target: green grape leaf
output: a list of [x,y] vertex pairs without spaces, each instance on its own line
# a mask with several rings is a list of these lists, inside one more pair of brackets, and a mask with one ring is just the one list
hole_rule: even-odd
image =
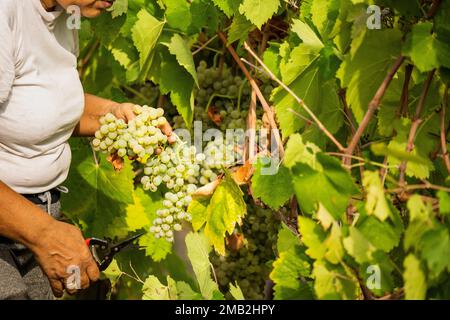
[[395,138],[390,141],[387,147],[388,154],[388,163],[392,166],[399,166],[404,159],[413,161],[407,163],[406,175],[410,177],[415,177],[419,179],[425,179],[429,177],[430,173],[434,168],[433,164],[429,158],[426,149],[431,144],[428,138],[428,146],[421,143],[419,143],[419,136],[417,137],[414,149],[411,151],[409,157],[405,152],[408,142],[409,131],[411,126],[411,123],[409,119],[403,119],[396,127],[397,134]]
[[128,9],[128,0],[117,0],[113,2],[113,5],[107,10],[111,12],[112,18],[115,18],[122,15],[127,13]]
[[445,215],[446,216],[450,214],[450,194],[446,192],[442,191],[438,191],[437,194],[437,195],[439,199],[439,208],[441,215]]
[[238,284],[234,285],[233,283],[230,283],[229,288],[230,286],[230,293],[235,300],[245,300],[244,296],[241,289]]
[[311,2],[311,13],[312,21],[318,30],[322,37],[322,39],[327,39],[329,35],[332,31],[334,27],[339,14],[340,5],[340,1],[336,0],[316,0]]
[[239,8],[239,12],[243,15],[255,25],[260,29],[264,23],[266,23],[277,11],[280,5],[280,0],[243,0],[243,1]]
[[[279,64],[281,79],[284,83],[289,85],[300,75],[318,58],[319,54],[318,49],[303,43],[295,47],[289,52],[285,52],[284,50],[280,50],[278,58],[282,58]],[[285,51],[289,51],[287,47]],[[287,43],[284,45],[288,45]]]
[[308,165],[313,168],[318,168],[315,166],[320,166],[316,160],[316,154],[322,151],[317,146],[310,142],[304,142],[302,136],[298,134],[291,135],[287,144],[286,149],[284,160],[284,164],[287,168],[291,168],[297,163],[303,163]]
[[304,217],[299,217],[298,222],[301,239],[308,249],[306,250],[306,254],[314,259],[322,259],[328,249],[325,243],[326,234],[318,224],[312,220],[308,218]]
[[182,281],[177,281],[173,280],[170,276],[167,276],[167,285],[162,284],[156,276],[150,275],[146,280],[142,288],[142,294],[143,292],[142,300],[201,300],[201,295],[193,290],[188,284]]
[[322,42],[313,30],[305,23],[300,20],[293,20],[292,27],[292,31],[296,33],[298,35],[305,45],[318,51],[324,47],[322,46],[324,46]]
[[[133,204],[133,182],[134,174],[131,166],[128,161],[123,170],[119,172],[115,171],[104,155],[98,155],[96,164],[92,156],[92,151],[89,144],[84,144],[85,140],[79,139],[72,139],[71,143],[73,154],[71,166],[68,179],[65,184],[71,192],[62,196],[62,209],[65,214],[84,228],[84,232],[85,236],[103,237],[113,237],[126,235],[128,231],[124,213],[128,205]],[[121,226],[120,230],[112,230],[111,227],[117,224],[119,220]],[[89,193],[89,197],[85,196]]]
[[216,189],[211,199],[206,211],[206,223],[204,231],[211,243],[219,254],[224,255],[225,253],[225,246],[224,239],[227,233],[232,234],[234,230],[236,223],[240,223],[246,212],[246,205],[243,199],[243,192],[228,173]]
[[430,230],[424,233],[420,238],[419,247],[421,251],[421,256],[427,263],[428,269],[432,275],[436,275],[437,276],[446,269],[450,272],[450,241],[449,230],[445,227],[439,224],[437,227]]
[[122,15],[114,18],[109,14],[103,14],[98,17],[90,21],[95,34],[99,38],[100,42],[106,46],[113,42],[117,37],[120,33],[120,31],[126,20],[126,15]]
[[[293,80],[289,86],[294,93],[305,102],[308,107],[333,134],[343,125],[343,118],[335,81],[325,81],[323,78],[322,61],[315,59],[305,68],[305,61],[301,62],[299,53],[294,49],[293,53],[298,57],[289,62],[284,66],[281,62],[280,71],[288,81]],[[305,125],[311,126],[310,117],[294,98],[294,97],[281,87],[279,87],[273,91],[271,99],[274,103],[277,116],[280,123],[280,127],[284,136],[289,136],[305,127]],[[303,51],[307,56],[312,57],[308,52]],[[296,75],[297,71],[301,72]]]
[[132,63],[138,59],[138,55],[135,48],[131,42],[125,37],[120,36],[108,47],[117,62],[126,69],[129,68]]
[[361,264],[359,268],[359,273],[366,286],[374,293],[381,296],[387,292],[391,292],[396,286],[393,275],[392,274],[396,267],[391,260],[390,256],[380,251],[374,253],[371,261],[367,263]]
[[410,220],[411,222],[416,220],[419,221],[426,221],[430,219],[432,214],[432,209],[430,205],[425,203],[419,195],[413,195],[408,201],[407,205],[409,212],[410,216]]
[[377,171],[364,171],[363,184],[367,194],[367,198],[365,207],[368,214],[370,215],[374,215],[382,221],[386,220],[391,214],[390,209],[385,194],[383,186],[381,180]]
[[319,207],[316,214],[317,218],[320,222],[324,230],[328,230],[332,224],[336,221],[333,217],[321,203],[319,203]]
[[218,290],[218,286],[212,279],[212,265],[209,260],[209,254],[211,250],[211,247],[205,235],[200,233],[192,233],[192,232],[187,235],[185,240],[187,248],[187,253],[195,274],[201,292],[203,297],[208,300],[212,299],[214,292]]
[[132,37],[134,44],[137,49],[139,53],[139,57],[141,73],[146,75],[148,71],[152,64],[154,53],[154,49],[157,43],[163,29],[165,22],[157,20],[156,18],[151,15],[144,9],[143,9],[138,12],[137,16],[137,20],[135,24],[132,29]]
[[278,234],[277,243],[277,247],[278,253],[281,253],[287,251],[292,247],[296,245],[300,245],[300,240],[294,232],[288,228],[285,224],[282,224],[282,229],[281,227]]
[[190,7],[192,19],[192,22],[188,33],[200,33],[204,28],[208,35],[213,35],[216,31],[218,27],[218,11],[214,5],[214,3],[209,0],[193,0]]
[[192,18],[190,8],[187,1],[183,0],[160,0],[164,5],[166,9],[165,12],[165,16],[167,20],[167,24],[171,27],[185,32],[191,24]]
[[77,169],[89,186],[97,190],[101,190],[107,196],[118,201],[130,204],[133,204],[133,182],[134,174],[130,162],[126,162],[124,169],[119,172],[115,170],[110,162],[106,161],[106,157],[102,155],[99,159],[99,163],[97,165],[91,158],[87,158],[77,166]]
[[324,256],[329,262],[333,264],[337,264],[341,263],[345,254],[344,249],[342,242],[342,234],[341,227],[335,222],[334,222],[330,233],[328,237],[325,242],[327,250]]
[[243,0],[212,0],[213,3],[223,11],[228,18],[229,18],[234,15],[237,11],[242,1]]
[[178,299],[181,300],[203,300],[203,298],[201,294],[192,290],[191,286],[185,282],[181,281],[177,281],[176,286],[178,294]]
[[149,232],[139,238],[138,242],[141,247],[145,248],[145,252],[146,256],[150,256],[154,261],[160,261],[166,258],[166,257],[172,250],[172,244],[163,238],[156,239],[154,235]]
[[427,286],[426,281],[426,277],[420,263],[420,261],[417,257],[410,253],[404,260],[404,265],[405,269],[403,274],[405,294],[405,299],[410,300],[424,300],[426,297]]
[[193,90],[195,85],[195,82],[192,77],[183,66],[180,65],[175,57],[169,53],[167,47],[162,47],[161,50],[157,50],[152,66],[149,72],[150,79],[155,83],[159,85],[160,90],[162,94],[166,94],[170,93],[170,98],[172,102],[176,107],[178,111],[182,116],[187,126],[190,127],[193,120],[194,100]]
[[335,219],[339,219],[344,212],[348,204],[350,197],[358,193],[358,191],[351,177],[338,160],[322,153],[316,155],[317,162],[322,166],[318,169],[313,169],[308,165],[301,163],[297,163],[292,169],[292,179],[297,199],[302,209],[308,212],[313,212],[317,209],[320,202]]
[[191,223],[195,232],[199,231],[207,221],[207,208],[210,202],[210,199],[200,199],[194,198],[189,205],[187,212],[191,214],[192,218],[192,219]]
[[395,59],[400,54],[401,40],[401,33],[395,29],[380,30],[368,30],[361,35],[361,39],[358,38],[353,40],[352,45],[353,54],[349,53],[346,57],[339,70],[337,76],[341,81],[343,87],[347,88],[347,101],[359,123],[361,121],[367,109],[369,103],[372,99],[376,91],[383,81],[388,71],[392,66]]
[[116,260],[114,258],[111,263],[106,270],[105,269],[102,273],[105,277],[111,281],[111,287],[114,287],[117,283],[120,278],[123,274],[118,265]]
[[277,300],[289,300],[293,299],[300,300],[309,300],[313,299],[313,294],[309,283],[307,283],[305,278],[310,277],[311,267],[308,257],[303,252],[299,245],[291,247],[288,251],[281,252],[278,259],[273,264],[273,269],[269,277],[275,282],[274,291],[275,291],[274,298]]
[[448,43],[448,39],[442,39],[438,33],[433,34],[432,31],[433,27],[433,23],[429,22],[424,22],[414,25],[410,34],[404,46],[403,53],[411,58],[417,68],[422,72],[430,71],[436,68],[443,67],[450,68],[450,55],[447,53],[450,52],[450,44]]
[[129,231],[135,231],[144,228],[150,228],[152,221],[157,218],[156,211],[164,206],[162,205],[163,198],[160,192],[152,193],[146,193],[143,189],[139,187],[133,192],[134,204],[129,205],[126,210],[126,220],[128,227]]
[[142,300],[167,300],[176,299],[177,293],[171,288],[162,284],[157,277],[151,275],[146,279],[142,289],[143,295]]
[[276,77],[280,78],[281,76],[279,66],[281,61],[280,52],[279,53],[280,48],[278,43],[270,43],[270,45],[265,51],[263,55],[263,61],[266,66],[273,72]]
[[[278,169],[270,167],[273,165],[277,166],[271,158],[266,157],[262,158],[259,158],[255,166],[255,172],[252,178],[253,197],[259,198],[266,204],[270,206],[271,208],[276,210],[286,203],[293,194],[294,193],[291,181],[289,170],[281,164]],[[272,173],[275,169],[276,173]]]
[[374,245],[378,249],[382,250],[385,252],[389,252],[395,247],[399,244],[401,233],[392,226],[390,224],[387,220],[383,222],[378,219],[374,217],[369,216],[362,221],[358,225],[358,229],[370,243]]
[[406,161],[410,163],[422,165],[430,165],[430,160],[422,156],[413,153],[407,152],[396,144],[398,143],[387,145],[383,143],[376,143],[371,145],[371,149],[374,154],[380,156],[388,156],[395,159],[399,161]]
[[227,39],[229,44],[231,44],[236,41],[239,40],[246,40],[250,31],[252,31],[254,28],[253,24],[242,15],[235,15],[235,16],[229,30],[228,31]]
[[347,273],[345,271],[340,265],[331,265],[325,261],[318,260],[314,263],[313,272],[313,276],[315,280],[314,285],[315,293],[318,299],[334,300],[339,299],[351,300],[356,299],[358,291],[357,286],[357,281],[354,276]]
[[194,80],[197,86],[199,85],[198,82],[197,74],[192,54],[188,46],[188,44],[179,34],[175,34],[171,39],[171,41],[167,45],[171,54],[175,56],[179,64],[187,70]]
[[349,227],[349,236],[344,239],[343,242],[345,248],[350,255],[355,258],[356,261],[361,264],[366,262],[370,262],[373,258],[373,253],[377,250],[364,236],[359,230],[354,227]]

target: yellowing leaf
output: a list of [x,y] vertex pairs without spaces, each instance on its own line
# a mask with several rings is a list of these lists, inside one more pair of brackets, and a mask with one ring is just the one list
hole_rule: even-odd
[[391,212],[387,200],[386,201],[383,185],[381,184],[381,180],[377,171],[364,171],[363,184],[367,193],[367,198],[365,206],[366,211],[370,215],[374,215],[382,221],[386,220],[391,214]]
[[426,278],[419,261],[412,253],[405,258],[404,263],[405,270],[403,274],[405,285],[404,284],[405,292],[405,299],[410,300],[424,300],[426,297]]
[[354,257],[357,262],[362,264],[363,263],[370,262],[373,258],[373,253],[377,250],[362,234],[359,230],[354,227],[350,227],[349,232],[349,236],[343,240],[344,247],[351,256]]
[[227,175],[218,186],[211,199],[206,211],[206,217],[205,234],[211,242],[218,253],[225,255],[225,245],[224,240],[226,233],[231,234],[234,230],[236,223],[240,223],[246,212],[246,205],[243,199],[243,194],[239,187],[229,175]]

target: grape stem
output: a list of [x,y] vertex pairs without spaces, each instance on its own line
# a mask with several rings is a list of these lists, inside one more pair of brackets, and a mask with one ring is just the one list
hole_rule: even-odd
[[243,159],[245,164],[248,161],[253,161],[256,156],[256,152],[255,148],[256,142],[256,106],[257,98],[256,93],[253,89],[251,95],[251,100],[247,117],[247,131],[249,134],[245,140],[244,155]]
[[[424,108],[426,99],[436,70],[432,70],[428,75],[427,79],[425,83],[418,103],[409,134],[408,139],[406,150],[409,153],[413,151],[414,147],[414,142],[420,125],[422,124],[423,120],[421,116]],[[403,161],[399,168],[400,172],[399,177],[399,183],[402,187],[405,183],[405,176],[407,165],[407,161]]]
[[265,72],[269,75],[271,79],[278,83],[282,88],[286,90],[309,115],[317,125],[322,132],[332,141],[342,153],[345,149],[342,145],[334,136],[324,125],[312,111],[305,103],[302,99],[297,96],[292,90],[273,74],[273,73],[263,62],[255,53],[245,41],[244,46],[245,48],[252,56],[263,68]]
[[98,48],[100,44],[100,42],[97,38],[89,49],[87,53],[83,59],[81,60],[79,68],[79,72],[80,78],[83,78],[84,75],[86,70],[86,67],[92,57]]
[[218,36],[216,35],[214,36],[200,46],[198,46],[200,47],[191,54],[194,56],[204,49],[208,47],[209,44],[215,40]]
[[446,138],[447,134],[445,120],[446,120],[446,116],[445,112],[448,107],[448,98],[449,88],[448,83],[445,87],[444,96],[444,98],[440,115],[441,119],[440,124],[440,135],[442,154],[447,170],[450,175],[450,160],[449,153],[447,149],[447,145]]
[[[229,99],[233,104],[233,99],[236,99],[237,97],[230,96],[228,95],[224,95],[215,93],[210,96],[212,97],[210,97],[205,110],[207,112],[212,103],[213,99],[217,97]],[[233,106],[234,108],[234,103]]]
[[250,74],[248,70],[243,63],[233,47],[229,45],[226,37],[221,31],[218,34],[220,38],[229,51],[233,58],[240,68],[248,80],[253,90],[256,92],[257,96],[261,103],[263,108],[266,113],[276,141],[279,152],[279,155],[282,159],[284,156],[284,148],[280,134],[275,119],[274,114],[271,108],[264,97],[257,83]]
[[405,57],[400,55],[397,59],[394,65],[388,73],[372,99],[369,104],[368,109],[361,122],[360,125],[353,136],[348,146],[345,150],[345,154],[348,156],[343,159],[343,164],[347,166],[351,166],[351,156],[354,152],[359,142],[361,137],[368,126],[372,118],[379,106],[383,97],[393,78],[404,61]]
[[93,146],[92,143],[90,143],[91,151],[92,149],[93,159],[96,166],[97,168],[99,165],[99,163],[96,151],[95,151]]

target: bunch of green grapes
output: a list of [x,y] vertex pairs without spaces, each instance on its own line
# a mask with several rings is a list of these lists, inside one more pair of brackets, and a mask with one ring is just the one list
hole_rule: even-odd
[[242,162],[243,154],[243,140],[242,142],[243,137],[237,136],[239,137],[234,137],[234,139],[230,141],[222,138],[218,138],[213,141],[207,143],[204,149],[205,160],[203,164],[203,169],[206,173],[206,177],[210,175],[210,170],[215,171],[219,171],[224,168],[228,168],[233,166]]
[[264,299],[264,292],[265,286],[272,268],[271,266],[275,256],[277,236],[280,223],[275,217],[273,211],[250,206],[251,211],[242,226],[242,234],[244,235],[245,243],[243,247],[238,250],[227,249],[226,256],[220,256],[215,253],[211,253],[211,262],[213,263],[218,281],[222,291],[227,292],[230,284],[238,283],[246,299]]
[[159,127],[164,126],[167,121],[164,116],[164,110],[160,108],[156,109],[146,106],[136,106],[134,110],[136,117],[127,123],[110,113],[100,119],[101,127],[95,134],[95,138],[92,142],[94,149],[105,153],[116,154],[120,157],[128,156],[143,167],[143,175],[140,181],[144,189],[155,193],[160,186],[164,186],[167,191],[164,196],[163,207],[156,212],[158,217],[153,221],[153,225],[150,230],[157,238],[163,238],[173,243],[173,231],[179,231],[183,220],[190,221],[191,217],[186,210],[198,185],[206,184],[217,179],[217,173],[203,169],[206,156],[179,140],[172,145],[168,145],[168,140]]
[[212,176],[207,179],[201,175],[201,166],[206,157],[201,153],[197,153],[195,147],[190,147],[182,143],[178,142],[173,146],[168,146],[158,155],[148,160],[144,168],[144,176],[140,179],[144,189],[155,192],[159,186],[164,185],[169,191],[164,194],[163,208],[156,212],[158,217],[153,221],[153,225],[149,230],[154,233],[156,238],[165,238],[168,242],[173,242],[173,232],[181,230],[182,221],[191,221],[192,217],[186,210],[192,199],[191,195],[197,190],[197,185],[202,183],[206,184],[212,181]]
[[117,119],[114,115],[110,113],[100,119],[101,127],[95,134],[95,138],[92,142],[94,149],[105,153],[116,153],[120,157],[136,157],[138,161],[143,162],[154,154],[159,147],[167,143],[167,136],[164,135],[159,127],[164,126],[167,122],[162,108],[157,109],[146,106],[140,106],[136,105],[134,109],[136,117],[127,124],[121,119]]
[[208,68],[206,61],[200,61],[197,71],[199,83],[199,88],[196,93],[196,99],[198,104],[204,107],[206,107],[212,95],[215,94],[228,97],[231,99],[237,99],[241,90],[241,86],[244,86],[241,93],[247,96],[250,92],[249,86],[244,84],[243,78],[238,76],[233,76],[230,69],[224,64],[222,68],[216,67],[212,67]]

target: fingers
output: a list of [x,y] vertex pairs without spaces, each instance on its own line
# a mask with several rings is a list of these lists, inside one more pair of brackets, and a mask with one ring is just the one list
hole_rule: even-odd
[[131,108],[124,108],[123,112],[126,119],[126,121],[127,123],[132,120],[136,117],[135,113],[133,111],[133,107],[129,107]]
[[165,124],[159,127],[164,134],[168,137],[168,141],[171,145],[172,144],[177,141],[175,135],[172,134],[173,132],[172,128],[168,122],[165,123]]
[[64,288],[63,284],[60,280],[50,279],[49,278],[50,285],[52,289],[54,295],[58,298],[62,297],[64,292]]
[[87,289],[90,285],[90,280],[87,274],[88,273],[86,273],[82,275],[80,281],[80,286],[82,290]]
[[100,275],[100,272],[97,266],[94,262],[93,262],[89,264],[86,270],[88,278],[89,278],[91,282],[95,282],[99,279]]
[[93,4],[93,8],[101,10],[106,9],[112,6],[112,4],[106,1],[97,1]]

